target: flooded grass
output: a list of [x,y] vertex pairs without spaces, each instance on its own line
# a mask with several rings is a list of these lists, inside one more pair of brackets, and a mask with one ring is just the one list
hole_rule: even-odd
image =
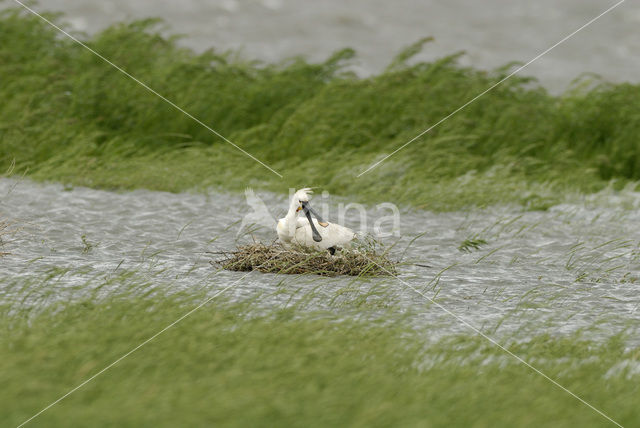
[[26,12],[12,9],[0,13],[0,98],[0,168],[15,162],[15,171],[39,179],[110,189],[144,188],[174,192],[215,187],[240,191],[247,186],[279,192],[302,185],[319,186],[335,194],[356,195],[361,202],[387,200],[433,210],[450,210],[471,205],[485,206],[500,202],[515,202],[532,209],[544,209],[563,200],[567,191],[593,192],[613,181],[617,187],[640,179],[640,152],[636,137],[640,132],[640,85],[615,85],[584,77],[559,97],[550,95],[531,78],[514,76],[362,177],[355,176],[508,74],[514,65],[486,71],[459,65],[456,54],[428,63],[413,64],[410,57],[423,48],[424,40],[400,53],[384,73],[361,79],[344,70],[355,54],[348,49],[337,52],[323,63],[312,64],[298,58],[271,65],[243,59],[233,52],[223,53],[212,50],[199,54],[177,46],[174,39],[161,36],[158,21],[150,20],[116,25],[90,38],[81,36],[90,46],[284,175],[284,181],[88,52]]
[[[227,292],[229,301],[215,299],[38,417],[33,423],[44,426],[174,426],[179,425],[294,426],[550,426],[602,426],[608,421],[481,338],[456,332],[437,318],[438,307],[408,295],[390,278],[323,278],[314,275],[278,276],[255,272],[236,286],[251,289],[249,294]],[[159,250],[152,249],[121,264],[111,255],[103,265],[91,259],[77,269],[66,263],[39,277],[35,263],[11,278],[0,278],[3,302],[0,306],[0,413],[10,426],[17,425],[213,295],[232,281],[215,276],[206,262],[202,263],[211,276],[196,280],[192,271],[180,271],[180,263],[169,267],[157,259]],[[562,328],[574,324],[572,317],[583,314],[593,322],[616,317],[627,320],[630,334],[637,332],[637,317],[616,306],[605,309],[581,303],[576,284],[564,284],[557,292],[543,282],[527,294],[501,266],[514,255],[525,258],[532,245],[516,246],[506,258],[493,250],[535,232],[542,218],[556,235],[550,216],[572,217],[572,212],[509,214],[490,217],[480,212],[464,221],[459,236],[444,243],[457,256],[450,268],[420,268],[418,279],[406,274],[410,266],[398,267],[403,279],[418,287],[435,275],[423,293],[477,325],[533,365],[627,427],[640,423],[637,404],[640,357],[637,342],[630,344],[617,326],[606,325],[607,335],[592,339],[589,331],[567,335]],[[595,240],[586,235],[582,244],[568,245],[565,253],[541,264],[562,266],[572,278],[578,274],[601,275],[612,290],[633,287],[624,271],[638,268],[638,247],[624,239]],[[90,257],[110,246],[111,239],[84,237],[75,229],[68,253]],[[517,326],[507,334],[492,321],[482,321],[483,306],[490,311],[514,308],[504,323]],[[469,253],[456,249],[463,238],[485,239],[488,243]],[[549,312],[560,314],[559,325],[541,325]],[[487,267],[493,272],[473,283],[465,279]],[[174,240],[190,232],[177,223],[171,233]],[[409,251],[406,257],[432,257],[436,251]],[[80,274],[74,270],[86,271],[84,281],[71,280]],[[452,285],[461,278],[468,284],[461,289]],[[621,270],[610,270],[623,260],[627,263]],[[511,295],[498,293],[498,288],[510,289]],[[585,218],[586,229],[595,227]],[[117,254],[126,251],[121,242]],[[498,276],[502,284],[490,284]],[[411,245],[423,244],[419,237]],[[178,241],[166,245],[173,250]],[[524,325],[535,324],[533,332]],[[23,285],[28,273],[31,282]]]
[[5,244],[9,236],[16,232],[15,231],[10,222],[0,217],[0,257],[5,256],[9,254],[8,252],[4,251]]
[[336,276],[340,275],[353,276],[370,276],[374,277],[396,275],[396,263],[390,260],[385,254],[379,252],[372,248],[365,248],[349,250],[341,250],[332,255],[327,251],[317,251],[305,248],[286,248],[277,243],[267,245],[260,243],[240,246],[237,250],[223,253],[224,258],[211,262],[215,266],[234,271],[257,271],[282,274],[311,274],[323,276]]
[[[229,426],[536,426],[605,426],[607,421],[580,402],[477,336],[455,335],[434,342],[429,328],[416,332],[389,310],[375,322],[355,320],[321,312],[308,313],[292,307],[259,311],[251,304],[234,304],[216,299],[197,311],[32,421],[38,426],[136,425],[159,426],[222,424]],[[128,294],[121,291],[117,295],[56,303],[36,308],[0,306],[0,359],[0,413],[8,426],[19,424],[205,300],[205,294],[162,293]],[[640,356],[639,349],[626,347],[621,337],[614,337],[604,343],[593,343],[578,336],[554,337],[543,335],[524,342],[505,341],[511,350],[625,426],[635,426],[640,420],[637,404]]]
[[486,240],[479,238],[468,238],[463,241],[457,249],[463,252],[471,252],[475,250],[479,250],[483,246],[489,244]]

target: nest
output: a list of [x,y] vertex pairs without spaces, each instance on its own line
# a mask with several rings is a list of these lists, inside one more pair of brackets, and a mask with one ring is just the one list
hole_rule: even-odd
[[220,260],[212,261],[212,265],[234,271],[251,271],[256,270],[269,273],[296,274],[315,274],[323,276],[336,276],[340,275],[359,276],[384,276],[395,275],[397,263],[388,259],[386,255],[371,247],[352,250],[342,250],[333,255],[326,251],[318,251],[300,247],[296,248],[286,248],[278,243],[267,245],[260,243],[255,243],[250,245],[240,246],[236,251],[216,253],[225,256]]

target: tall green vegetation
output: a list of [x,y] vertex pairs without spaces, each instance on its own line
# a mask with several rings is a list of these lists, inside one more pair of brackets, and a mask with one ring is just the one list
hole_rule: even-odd
[[[213,425],[236,426],[547,426],[608,426],[608,420],[480,337],[460,334],[433,341],[436,328],[418,332],[389,312],[378,313],[373,322],[327,313],[288,308],[262,309],[252,303],[234,304],[215,299],[37,417],[33,426],[192,426]],[[0,305],[0,412],[3,424],[15,427],[207,299],[203,293],[168,294],[150,286],[143,297],[129,277],[117,293],[32,307]],[[576,336],[556,337],[541,335],[528,341],[506,340],[511,350],[625,426],[635,426],[640,422],[637,348],[629,348],[619,336],[600,344]],[[31,299],[55,289],[55,280],[32,283]],[[368,310],[359,306],[359,314],[366,318]]]
[[[148,20],[116,25],[92,37],[80,36],[88,45],[284,175],[282,180],[36,17],[14,8],[0,13],[0,168],[16,161],[16,171],[26,171],[31,177],[106,188],[144,188],[177,191],[218,186],[236,191],[249,185],[279,191],[291,186],[316,185],[339,194],[358,193],[360,200],[392,200],[435,209],[515,201],[538,209],[557,201],[566,190],[595,191],[614,178],[619,184],[640,179],[640,85],[600,83],[583,79],[559,97],[550,95],[532,79],[517,74],[359,179],[356,175],[507,75],[513,64],[489,72],[461,66],[455,54],[433,62],[413,64],[410,59],[427,40],[422,40],[398,55],[385,72],[365,79],[354,76],[347,67],[355,52],[342,49],[323,63],[311,64],[297,57],[274,65],[245,60],[230,52],[209,51],[199,54],[177,45],[175,38],[161,36],[159,21]],[[62,24],[63,17],[51,17]]]

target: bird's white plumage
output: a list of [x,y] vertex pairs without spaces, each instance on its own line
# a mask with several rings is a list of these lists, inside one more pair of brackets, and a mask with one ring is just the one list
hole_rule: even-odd
[[356,235],[351,229],[334,223],[325,223],[326,227],[319,223],[317,219],[311,219],[322,240],[317,243],[313,238],[313,232],[307,217],[299,214],[302,207],[302,202],[308,202],[312,193],[311,189],[305,188],[297,191],[291,199],[288,211],[285,217],[279,219],[276,228],[279,239],[283,244],[287,245],[296,244],[318,249],[328,249],[334,247],[348,247]]

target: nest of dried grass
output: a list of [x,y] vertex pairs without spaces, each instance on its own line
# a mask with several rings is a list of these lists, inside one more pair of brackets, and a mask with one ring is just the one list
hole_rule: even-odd
[[391,260],[383,253],[372,247],[366,247],[350,250],[342,250],[331,256],[328,251],[318,251],[301,247],[295,248],[286,248],[278,243],[267,245],[259,243],[252,244],[238,247],[237,251],[215,253],[220,254],[224,257],[211,263],[215,266],[234,271],[251,271],[256,270],[269,273],[296,274],[315,274],[323,276],[336,276],[340,275],[359,276],[381,276],[396,275],[396,263]]

